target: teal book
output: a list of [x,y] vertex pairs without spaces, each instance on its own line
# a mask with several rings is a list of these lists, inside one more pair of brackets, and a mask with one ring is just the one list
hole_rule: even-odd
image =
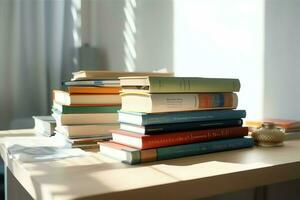
[[162,124],[173,123],[196,122],[223,120],[237,119],[246,118],[246,110],[210,110],[208,111],[195,111],[177,112],[155,113],[149,113],[131,112],[119,111],[119,122],[124,123],[128,123],[130,124],[141,125]]
[[118,160],[131,165],[162,160],[178,158],[182,157],[198,155],[211,153],[216,152],[232,150],[251,147],[255,144],[252,138],[247,136],[247,137],[228,139],[211,141],[207,142],[203,142],[181,145],[171,146],[167,147],[163,147],[152,149],[142,150],[134,148],[111,142],[106,142],[100,143],[100,153]]
[[73,86],[120,86],[120,81],[118,80],[113,79],[109,80],[110,79],[106,80],[84,80],[70,81],[66,81],[62,82],[62,86],[68,86],[66,87]]
[[63,105],[53,102],[53,104],[52,109],[56,112],[64,114],[75,114],[92,113],[116,113],[122,108],[119,106],[67,106]]

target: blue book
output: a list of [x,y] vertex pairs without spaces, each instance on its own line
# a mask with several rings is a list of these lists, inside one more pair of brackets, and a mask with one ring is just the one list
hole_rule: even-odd
[[216,152],[225,151],[243,148],[251,147],[255,144],[252,138],[247,136],[247,137],[212,141],[206,142],[195,143],[183,145],[164,147],[153,149],[142,150],[133,148],[112,142],[108,142],[100,143],[100,153],[107,156],[114,158],[128,164],[136,164],[155,161],[170,159],[189,156],[211,153]]
[[149,135],[160,134],[164,132],[173,132],[189,130],[201,130],[205,129],[233,127],[238,127],[242,126],[244,120],[240,119],[233,119],[231,120],[219,120],[215,121],[191,122],[177,123],[159,124],[141,125],[137,125],[126,123],[120,123],[120,129],[124,130],[141,134],[145,134]]
[[246,110],[210,110],[208,111],[197,111],[179,112],[157,113],[149,113],[129,112],[119,111],[119,122],[132,124],[139,125],[161,124],[174,123],[194,122],[207,121],[211,121],[222,120],[237,119],[246,118]]
[[75,81],[66,81],[62,82],[62,85],[65,86],[115,86],[120,86],[120,81],[118,80],[77,80]]

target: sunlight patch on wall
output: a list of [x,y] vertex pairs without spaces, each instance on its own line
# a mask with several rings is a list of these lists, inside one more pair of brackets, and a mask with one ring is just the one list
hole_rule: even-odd
[[73,35],[75,46],[76,47],[80,47],[81,45],[81,37],[80,33],[81,29],[81,1],[79,0],[72,0],[72,2],[71,11],[74,24],[73,31]]
[[136,41],[135,38],[136,30],[135,17],[136,1],[134,0],[125,0],[124,12],[125,14],[125,25],[123,33],[125,39],[124,41],[125,61],[126,69],[129,71],[135,71],[136,67],[135,62],[137,56],[136,51],[135,45]]
[[247,0],[243,1],[231,0],[186,0],[184,1],[174,1],[174,70],[176,75],[185,76],[226,77],[239,78],[241,82],[241,91],[239,94],[239,109],[246,109],[248,118],[262,117],[263,79],[264,37],[264,1],[258,0]]
[[[82,43],[81,34],[82,21],[81,23],[81,0],[72,0],[71,10],[73,22],[73,31],[74,47],[78,48],[81,47]],[[79,61],[77,56],[74,56],[73,59],[74,66],[78,67]]]

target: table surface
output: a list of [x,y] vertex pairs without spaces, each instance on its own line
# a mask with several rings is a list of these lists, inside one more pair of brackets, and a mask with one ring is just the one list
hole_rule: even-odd
[[69,158],[53,161],[25,163],[8,157],[7,145],[16,144],[26,144],[30,146],[38,145],[53,146],[57,145],[53,141],[46,137],[40,137],[34,136],[32,128],[27,130],[9,131],[0,131],[0,153],[5,163],[17,179],[33,198],[44,199],[100,199],[120,199],[125,197],[129,199],[153,199],[158,198],[187,199],[192,199],[211,196],[233,191],[281,182],[300,178],[300,139],[285,141],[285,145],[282,147],[267,148],[259,147],[195,156],[150,163],[133,166],[124,164],[94,152],[90,152],[88,156]]

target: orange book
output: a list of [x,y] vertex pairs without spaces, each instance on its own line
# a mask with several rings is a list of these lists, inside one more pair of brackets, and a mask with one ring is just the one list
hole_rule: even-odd
[[245,126],[257,128],[257,127],[261,127],[262,123],[265,122],[269,122],[274,123],[274,124],[276,127],[284,129],[285,132],[300,131],[300,121],[296,120],[281,119],[265,118],[267,119],[255,120],[248,120],[245,122]]
[[119,94],[120,90],[120,87],[79,87],[73,86],[75,87],[68,87],[68,90],[69,94]]

